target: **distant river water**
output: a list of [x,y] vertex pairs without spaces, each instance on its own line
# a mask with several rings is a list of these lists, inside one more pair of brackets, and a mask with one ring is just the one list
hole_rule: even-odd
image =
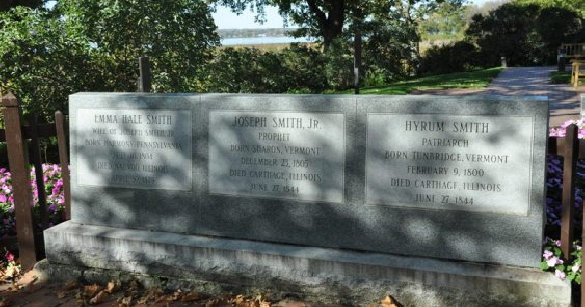
[[249,45],[270,44],[283,44],[296,42],[301,43],[306,43],[314,41],[312,39],[306,38],[282,37],[245,37],[241,38],[229,38],[221,39],[221,44],[225,46],[236,45]]

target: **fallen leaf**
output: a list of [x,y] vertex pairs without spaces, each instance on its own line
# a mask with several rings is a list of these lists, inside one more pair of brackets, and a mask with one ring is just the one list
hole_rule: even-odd
[[5,307],[10,306],[10,301],[7,299],[3,297],[0,297],[0,307]]
[[126,296],[121,299],[119,305],[117,306],[122,307],[127,307],[131,305],[132,300],[132,296]]
[[384,299],[380,301],[381,306],[384,307],[398,307],[395,300],[390,296],[389,295],[384,298]]
[[61,299],[66,297],[68,295],[68,291],[62,290],[58,290],[56,294],[57,298]]
[[92,297],[89,303],[92,304],[99,304],[103,302],[109,293],[104,290],[101,291],[96,294],[93,298]]
[[129,283],[129,289],[132,290],[139,290],[140,286],[138,282],[135,280],[131,280]]
[[237,295],[233,301],[234,304],[239,305],[244,303],[245,302],[245,298],[244,296],[240,294],[241,295]]
[[212,300],[207,300],[209,301],[205,302],[205,307],[215,307],[217,304],[217,300],[213,299],[210,299]]
[[97,284],[92,284],[94,285],[89,285],[84,287],[84,296],[89,297],[93,297],[101,290],[101,286],[100,286]]
[[119,281],[110,281],[106,287],[105,291],[106,291],[111,294],[119,290],[121,286],[121,282]]
[[172,294],[170,298],[174,301],[175,301],[181,298],[183,294],[181,290],[179,289],[177,290]]
[[9,265],[4,273],[6,277],[10,278],[14,278],[20,275],[20,266],[16,265]]
[[66,291],[72,290],[78,287],[79,287],[79,283],[75,280],[70,280],[65,283],[62,289]]
[[199,293],[195,291],[191,291],[183,295],[181,299],[182,302],[191,302],[197,300],[200,296],[200,294]]

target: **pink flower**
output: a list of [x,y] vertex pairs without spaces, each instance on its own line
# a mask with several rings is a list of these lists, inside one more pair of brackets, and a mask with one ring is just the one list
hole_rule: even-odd
[[551,267],[553,267],[558,264],[562,264],[563,262],[564,261],[554,256],[553,256],[546,261],[548,266]]
[[9,252],[7,252],[5,256],[7,261],[10,262],[14,261],[14,255]]
[[557,247],[561,247],[561,241],[559,240],[557,240],[556,239],[555,244]]
[[553,257],[553,253],[551,251],[547,250],[545,250],[543,254],[543,257],[548,260],[548,258],[549,260],[552,255]]
[[555,277],[556,277],[560,278],[564,280],[566,276],[567,275],[563,272],[559,270],[555,270]]

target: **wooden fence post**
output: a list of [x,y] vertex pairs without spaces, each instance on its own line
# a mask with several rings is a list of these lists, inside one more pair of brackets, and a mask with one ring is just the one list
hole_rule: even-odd
[[573,224],[575,193],[575,178],[574,174],[579,152],[578,128],[576,124],[571,124],[566,129],[565,144],[563,158],[564,156],[563,179],[562,204],[561,223],[561,250],[568,261],[570,258],[570,253],[573,240]]
[[139,60],[139,71],[140,75],[139,77],[138,92],[151,92],[151,82],[152,76],[150,63],[148,57],[140,57]]
[[31,159],[35,169],[35,178],[37,189],[39,204],[39,209],[41,229],[46,229],[48,224],[48,219],[44,178],[40,148],[40,143],[38,129],[38,116],[34,114],[30,129],[31,135]]
[[65,194],[65,216],[66,220],[71,220],[71,205],[70,184],[69,163],[67,147],[66,130],[64,124],[64,114],[60,111],[55,112],[55,120],[57,135],[59,155],[60,162],[62,174],[64,194]]
[[14,202],[19,253],[19,257],[22,268],[26,270],[32,268],[36,261],[36,248],[34,234],[34,226],[32,216],[32,195],[30,181],[30,170],[28,164],[28,155],[26,150],[21,128],[21,120],[19,104],[17,98],[10,93],[2,98],[2,104],[4,107],[4,115],[7,147],[10,169],[12,176]]

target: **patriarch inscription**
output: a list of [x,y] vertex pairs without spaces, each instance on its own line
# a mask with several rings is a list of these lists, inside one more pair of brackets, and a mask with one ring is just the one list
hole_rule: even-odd
[[343,201],[343,183],[345,151],[344,114],[326,113],[258,112],[226,111],[210,111],[209,119],[209,193],[216,194],[239,195],[291,199],[305,201],[319,201],[339,203]]
[[77,147],[77,181],[79,185],[151,189],[182,190],[187,191],[192,189],[191,160],[192,145],[191,115],[190,110],[90,109],[78,109],[75,135]]
[[533,118],[529,116],[488,116],[421,114],[368,114],[367,121],[366,184],[366,203],[371,204],[381,204],[438,209],[451,209],[521,215],[526,215],[529,208],[532,158]]

